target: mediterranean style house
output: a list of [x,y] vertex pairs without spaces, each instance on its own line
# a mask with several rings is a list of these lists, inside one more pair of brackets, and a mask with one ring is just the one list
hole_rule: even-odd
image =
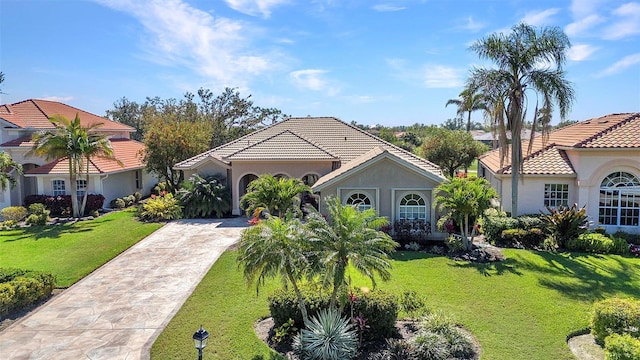
[[[380,216],[385,216],[392,222],[399,219],[422,220],[435,224],[437,216],[433,208],[434,193],[433,189],[446,179],[438,166],[358,128],[332,117],[304,117],[288,119],[260,130],[176,164],[174,169],[183,170],[186,178],[193,174],[224,176],[232,192],[233,215],[241,215],[240,198],[245,194],[248,184],[263,173],[302,179],[322,199],[328,196],[338,197],[343,203],[376,210]],[[320,211],[323,212],[323,201],[320,201]]]
[[[623,231],[633,233],[640,233],[640,113],[625,113],[604,116],[583,121],[551,132],[545,142],[540,136],[534,139],[531,152],[526,154],[530,141],[523,141],[523,179],[518,188],[518,214],[513,215],[538,213],[547,206],[572,205],[585,206],[593,225],[606,228],[607,232]],[[499,150],[494,150],[479,158],[478,174],[488,179],[500,194],[502,205],[507,212],[511,210],[511,172],[510,159],[501,164]]]
[[136,131],[131,127],[58,102],[32,99],[12,104],[0,105],[0,123],[2,127],[0,134],[0,149],[10,155],[15,162],[23,165],[23,175],[19,176],[16,187],[0,193],[0,208],[13,205],[21,205],[26,195],[69,195],[70,189],[68,170],[68,162],[66,158],[47,163],[43,158],[25,155],[32,147],[31,135],[36,132],[55,128],[48,119],[55,115],[61,115],[73,120],[77,113],[84,127],[101,122],[102,124],[97,130],[109,134],[115,157],[122,162],[122,166],[114,161],[97,158],[90,159],[89,179],[78,173],[77,187],[79,195],[83,195],[85,191],[91,194],[102,194],[105,198],[105,205],[116,198],[132,194],[137,191],[147,195],[157,182],[157,178],[146,172],[139,153],[144,147],[142,143],[130,139],[130,133]]

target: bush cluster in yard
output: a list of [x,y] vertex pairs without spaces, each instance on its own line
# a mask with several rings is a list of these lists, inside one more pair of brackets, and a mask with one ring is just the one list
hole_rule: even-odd
[[577,238],[568,239],[566,243],[566,249],[570,251],[574,251],[603,254],[613,254],[626,255],[629,251],[628,243],[622,238],[611,237],[598,233],[588,233],[579,235]]
[[435,312],[424,316],[418,326],[418,330],[416,336],[410,340],[400,340],[392,339],[388,340],[388,348],[381,353],[375,356],[373,360],[393,360],[398,359],[423,360],[474,359],[476,350],[470,337],[458,327],[456,323],[446,314],[442,312]]
[[158,196],[152,195],[152,197],[138,207],[138,215],[141,220],[148,221],[166,221],[178,219],[182,218],[182,208],[179,204],[177,198],[176,200],[170,192],[163,196]]
[[27,209],[22,206],[11,206],[3,208],[0,212],[0,214],[5,221],[13,221],[17,222],[23,220],[27,215]]
[[113,199],[110,203],[110,207],[116,209],[122,209],[139,203],[142,197],[141,193],[139,192],[135,192],[135,193],[130,195],[119,198]]
[[[50,211],[51,216],[59,217],[64,216],[71,216],[72,212],[72,208],[71,195],[50,196],[48,195],[30,195],[25,197],[24,202],[24,207],[29,207],[31,204],[38,203],[44,204],[45,208]],[[87,200],[85,210],[85,214],[91,214],[103,207],[105,198],[100,194],[87,194]],[[80,197],[79,202],[83,201]]]
[[605,360],[636,360],[640,359],[640,340],[631,336],[628,334],[622,335],[616,334],[612,334],[605,339]]
[[640,300],[612,298],[596,302],[593,306],[593,310],[591,324],[591,332],[597,343],[601,345],[607,342],[605,340],[609,335],[616,334],[622,335],[627,334],[636,338],[640,338]]
[[51,294],[55,285],[56,279],[54,275],[48,273],[18,269],[0,269],[0,316],[3,316],[14,310],[21,309],[44,299],[48,298]]
[[[395,325],[398,314],[398,300],[395,295],[381,290],[374,290],[369,292],[355,291],[350,298],[345,294],[343,310],[343,316],[352,317],[359,317],[365,322],[367,327],[363,337],[369,339],[390,337],[396,332]],[[268,299],[270,312],[274,322],[274,327],[279,327],[286,323],[289,319],[293,319],[295,326],[302,328],[303,321],[294,290],[288,290],[280,289],[271,294]],[[321,292],[312,287],[305,287],[301,289],[310,318],[317,315],[320,310],[329,308],[329,291]]]
[[41,226],[46,225],[49,220],[50,211],[46,209],[44,205],[40,203],[35,203],[30,205],[29,206],[28,215],[26,219],[26,223],[30,225]]
[[[544,224],[540,217],[534,216],[521,216],[517,218],[513,218],[504,216],[489,215],[482,218],[482,231],[488,241],[494,245],[504,247],[526,247],[530,248],[540,246],[544,240],[546,236],[543,231]],[[520,231],[512,231],[514,230],[522,230]]]

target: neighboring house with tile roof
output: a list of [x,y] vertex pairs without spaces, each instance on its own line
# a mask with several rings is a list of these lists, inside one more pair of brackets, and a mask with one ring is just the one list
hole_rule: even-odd
[[[541,136],[534,139],[530,152],[527,152],[530,141],[523,141],[523,181],[518,185],[518,214],[537,213],[546,206],[571,205],[586,206],[587,212],[594,225],[605,227],[608,232],[623,231],[640,233],[640,113],[613,114],[576,123],[551,132],[544,142]],[[510,158],[501,163],[499,150],[495,150],[479,158],[479,175],[488,179],[499,192],[504,210],[510,211],[511,201],[511,171]]]
[[434,197],[433,189],[445,179],[438,166],[356,127],[332,117],[291,118],[260,130],[176,164],[175,169],[183,170],[186,178],[195,173],[203,175],[224,175],[232,191],[233,214],[242,214],[239,203],[249,183],[260,175],[265,173],[303,179],[323,199],[328,196],[339,197],[343,203],[357,205],[363,208],[373,208],[392,221],[403,218],[410,219],[422,219],[435,224],[437,215],[432,206]]
[[84,191],[105,196],[105,207],[113,199],[132,194],[137,191],[147,195],[157,181],[157,177],[146,172],[139,152],[145,147],[142,143],[130,139],[130,134],[136,130],[131,127],[59,102],[31,99],[12,104],[0,105],[0,122],[2,126],[0,133],[0,149],[8,154],[17,162],[23,165],[24,176],[19,176],[17,186],[13,189],[0,193],[0,208],[12,205],[22,205],[25,196],[41,194],[47,195],[70,194],[67,158],[49,162],[39,157],[26,155],[33,145],[31,137],[37,131],[55,129],[49,118],[55,115],[61,115],[73,120],[77,113],[83,126],[87,127],[93,124],[102,123],[98,130],[109,135],[115,157],[123,163],[99,158],[92,158],[89,165],[89,178],[85,179],[83,174],[78,174],[78,190],[80,195]]

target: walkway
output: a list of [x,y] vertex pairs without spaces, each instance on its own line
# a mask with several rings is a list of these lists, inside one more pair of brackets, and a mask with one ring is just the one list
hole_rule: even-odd
[[15,323],[0,333],[0,359],[75,359],[125,359],[129,360],[148,359],[151,345],[224,250],[238,240],[240,232],[246,225],[246,218],[218,220],[189,220],[169,223],[91,274],[52,299],[23,319]]

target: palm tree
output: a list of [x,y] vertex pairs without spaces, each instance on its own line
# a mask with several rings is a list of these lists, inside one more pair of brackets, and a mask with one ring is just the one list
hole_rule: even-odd
[[[81,142],[82,146],[81,151],[84,155],[80,162],[81,168],[84,162],[85,171],[85,179],[88,188],[88,183],[91,158],[100,158],[115,161],[122,166],[122,162],[115,157],[111,143],[107,134],[97,132],[97,128],[103,125],[102,123],[91,124],[88,128],[83,128],[86,138],[85,142]],[[88,195],[87,187],[84,192],[82,201],[79,212],[80,216],[84,214]]]
[[338,198],[328,198],[326,202],[329,214],[328,220],[317,211],[311,211],[308,216],[306,225],[309,230],[309,240],[313,245],[317,252],[318,261],[315,265],[320,267],[315,271],[321,274],[324,285],[328,287],[333,286],[333,290],[331,295],[330,306],[335,308],[338,292],[345,284],[351,281],[345,276],[349,264],[359,272],[370,279],[375,288],[375,274],[379,275],[384,281],[390,279],[390,268],[389,255],[399,245],[386,234],[378,229],[389,222],[385,217],[378,217],[374,209],[369,209],[361,211],[352,206],[342,204]]
[[451,104],[458,106],[457,112],[457,116],[461,116],[465,113],[467,113],[467,122],[466,131],[470,133],[471,127],[471,114],[473,111],[482,110],[486,109],[486,105],[484,99],[483,93],[478,93],[476,89],[470,88],[468,87],[461,92],[458,99],[449,99],[445,105],[445,107]]
[[311,192],[311,188],[303,183],[302,180],[293,178],[288,179],[275,177],[269,174],[264,174],[249,184],[247,193],[242,198],[240,203],[242,207],[246,209],[247,215],[252,214],[257,207],[264,207],[271,215],[285,216],[288,210],[299,212],[300,202],[300,194],[307,192]]
[[474,231],[469,234],[470,222],[470,218],[477,219],[472,225],[475,227],[477,220],[487,209],[491,208],[491,201],[498,198],[498,194],[488,181],[483,178],[461,178],[453,177],[440,184],[434,191],[438,194],[435,198],[435,204],[442,210],[448,211],[447,218],[454,219],[461,228],[463,240],[467,250],[471,250],[473,242]]
[[[496,33],[474,43],[470,48],[481,58],[491,60],[497,65],[497,69],[479,68],[473,69],[466,88],[475,89],[483,93],[493,94],[492,101],[504,101],[501,105],[491,104],[494,110],[504,111],[504,116],[493,115],[494,120],[499,121],[498,127],[504,129],[498,133],[501,146],[501,161],[507,158],[507,141],[505,129],[511,131],[512,215],[517,216],[518,194],[518,180],[522,171],[522,153],[521,132],[525,122],[527,97],[528,90],[541,99],[541,107],[547,115],[545,119],[550,120],[550,115],[554,109],[554,104],[557,103],[561,118],[565,118],[574,99],[574,91],[571,84],[565,77],[565,73],[562,68],[566,60],[566,52],[570,47],[569,39],[559,27],[544,27],[538,31],[532,26],[522,23],[511,28],[511,33]],[[537,104],[533,119],[540,118]],[[544,126],[543,134],[549,131],[548,126]],[[531,140],[536,136],[532,130]]]
[[96,129],[102,124],[94,124],[87,128],[83,127],[77,113],[73,121],[61,115],[55,115],[48,120],[56,127],[52,130],[46,130],[36,133],[31,137],[34,144],[32,148],[26,155],[42,156],[48,161],[67,158],[71,192],[72,212],[74,217],[78,217],[82,214],[77,197],[77,176],[82,170],[85,159],[88,173],[89,160],[91,156],[95,156],[113,159],[112,150],[105,135],[96,133]]
[[14,161],[8,153],[4,152],[0,152],[0,190],[5,191],[8,187],[13,188],[16,183],[16,179],[10,173],[15,170],[18,175],[22,175],[22,166]]
[[264,284],[265,280],[279,276],[285,287],[290,284],[294,289],[305,325],[308,321],[308,317],[306,307],[298,285],[299,281],[307,275],[310,268],[310,261],[307,256],[309,252],[309,244],[306,240],[303,226],[300,220],[291,216],[284,219],[272,216],[261,221],[255,226],[245,229],[242,233],[239,243],[239,252],[238,261],[243,270],[244,277],[249,284],[256,283],[256,291]]

